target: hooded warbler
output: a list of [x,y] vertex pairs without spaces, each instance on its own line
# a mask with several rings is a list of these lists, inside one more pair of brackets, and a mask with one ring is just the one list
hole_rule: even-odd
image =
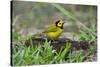
[[49,27],[44,31],[42,33],[46,34],[46,36],[53,40],[57,39],[63,32],[65,30],[63,29],[64,21],[62,20],[57,20],[54,25],[53,25]]

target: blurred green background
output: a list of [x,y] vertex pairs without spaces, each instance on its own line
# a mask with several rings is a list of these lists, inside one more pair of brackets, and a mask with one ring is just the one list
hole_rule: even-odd
[[[92,25],[96,25],[97,23],[97,8],[96,6],[88,5],[78,5],[68,4],[48,3],[39,2],[35,2],[27,1],[29,2],[21,1],[14,1],[13,4],[12,9],[13,7],[12,11],[12,15],[13,23],[12,21],[13,31],[14,31],[20,34],[24,35],[28,35],[33,34],[39,32],[40,32],[46,28],[51,25],[58,19],[65,19],[66,25],[65,23],[64,28],[65,32],[78,32],[85,27],[80,26],[82,25],[88,27]],[[80,23],[77,23],[78,22]]]

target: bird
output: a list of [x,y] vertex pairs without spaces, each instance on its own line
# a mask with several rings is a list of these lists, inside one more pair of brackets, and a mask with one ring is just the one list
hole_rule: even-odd
[[54,24],[50,26],[45,30],[41,33],[43,33],[49,38],[53,40],[54,40],[58,39],[60,35],[64,32],[64,30],[63,26],[65,22],[61,19],[57,20],[56,20]]

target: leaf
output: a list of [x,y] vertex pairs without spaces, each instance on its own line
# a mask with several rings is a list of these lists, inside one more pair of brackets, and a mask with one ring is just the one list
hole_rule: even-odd
[[65,59],[66,55],[69,51],[70,49],[70,43],[67,42],[66,44],[66,48],[62,51],[60,55],[60,59]]

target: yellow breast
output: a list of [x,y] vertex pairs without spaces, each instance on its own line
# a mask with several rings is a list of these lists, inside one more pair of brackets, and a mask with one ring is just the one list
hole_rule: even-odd
[[49,37],[52,39],[56,39],[62,34],[63,30],[63,29],[58,28],[57,31],[53,32],[48,32],[47,35]]

